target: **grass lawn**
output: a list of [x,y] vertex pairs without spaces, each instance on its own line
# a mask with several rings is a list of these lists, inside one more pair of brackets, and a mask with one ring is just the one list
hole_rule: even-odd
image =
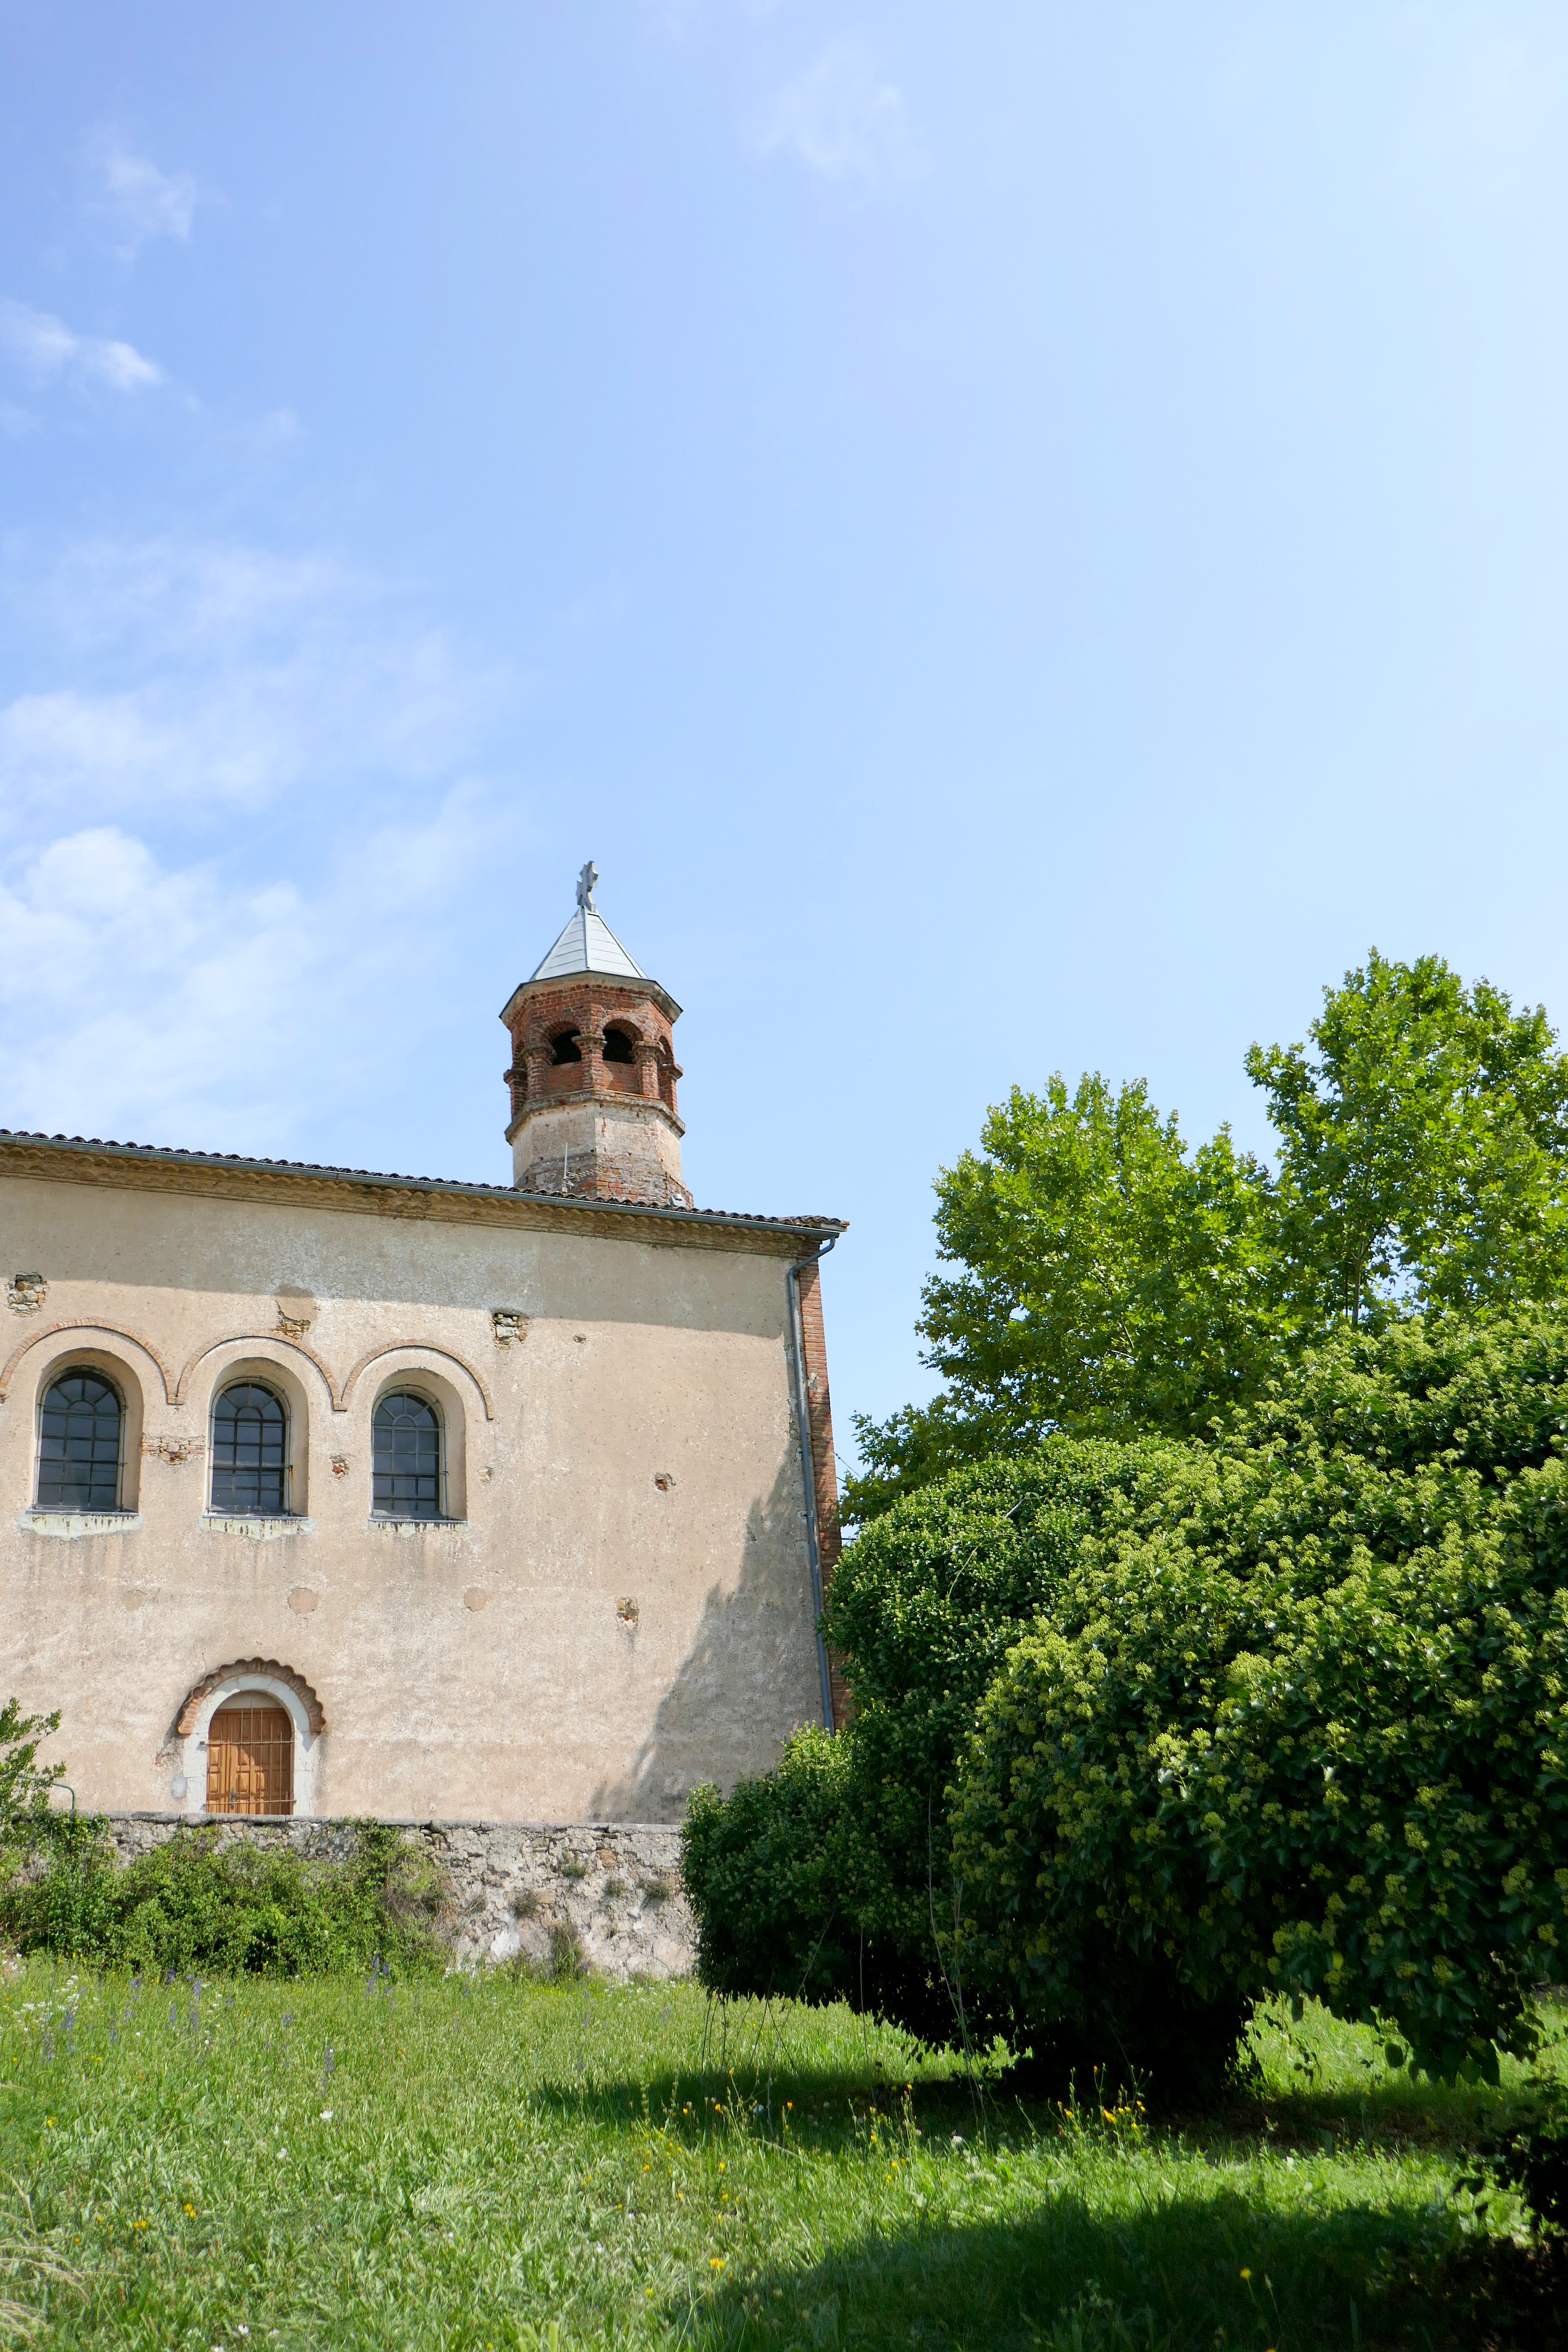
[[[1264,2091],[1229,2114],[1155,2132],[1138,2112],[1024,2110],[998,2085],[982,2123],[956,2067],[841,2011],[739,2003],[722,2016],[691,1986],[537,1988],[500,1977],[393,1986],[385,1978],[136,1987],[33,1962],[0,1990],[0,2294],[33,2315],[41,2345],[266,2352],[268,2347],[565,2347],[604,2342],[727,2347],[1202,2347],[1479,2345],[1488,2339],[1433,2272],[1465,2232],[1509,2231],[1508,2204],[1478,2205],[1459,2184],[1465,2147],[1517,2094],[1416,2089],[1386,2074],[1376,2038],[1310,2018],[1300,2038],[1272,2020],[1258,2029]],[[1564,2020],[1553,2019],[1551,2065],[1564,2063]]]

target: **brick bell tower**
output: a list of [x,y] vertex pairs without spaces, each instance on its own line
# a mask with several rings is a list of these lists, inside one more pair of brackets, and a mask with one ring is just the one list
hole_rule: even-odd
[[589,861],[578,877],[576,911],[532,975],[517,988],[500,1016],[512,1041],[512,1059],[504,1075],[510,1090],[511,1117],[506,1133],[514,1153],[514,1186],[530,1192],[692,1208],[694,1199],[683,1182],[676,1086],[682,1074],[674,1058],[671,1030],[682,1008],[642,971],[614,935],[595,907],[595,866]]

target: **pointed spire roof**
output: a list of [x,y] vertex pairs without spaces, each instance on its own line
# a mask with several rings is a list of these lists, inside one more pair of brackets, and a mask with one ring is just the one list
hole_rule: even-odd
[[593,897],[598,871],[590,860],[583,868],[577,883],[577,909],[531,977],[531,982],[583,972],[595,972],[637,980],[648,977],[624,948],[597,910]]

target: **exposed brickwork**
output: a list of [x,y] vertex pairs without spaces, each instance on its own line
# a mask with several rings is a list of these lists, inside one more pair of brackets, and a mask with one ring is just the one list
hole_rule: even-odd
[[[646,982],[620,984],[594,974],[526,983],[515,992],[502,1017],[513,1039],[512,1061],[503,1075],[510,1088],[511,1114],[506,1139],[514,1143],[520,1190],[561,1196],[691,1206],[691,1196],[679,1175],[677,1084],[682,1073],[674,1059],[671,1001]],[[589,1118],[572,1150],[563,1150],[560,1123],[546,1115],[575,1108]],[[553,1056],[563,1040],[570,1041],[579,1058],[563,1063]]]
[[552,1151],[531,1160],[518,1179],[519,1190],[551,1196],[658,1206],[691,1207],[693,1199],[688,1189],[665,1171],[653,1155],[628,1151],[624,1131],[615,1138],[610,1149],[574,1153],[567,1164]]
[[[803,1267],[798,1277],[803,1349],[808,1408],[811,1462],[817,1521],[821,1576],[825,1601],[842,1549],[842,1540],[820,1269],[814,1265]],[[853,1699],[836,1654],[829,1651],[829,1673],[835,1728],[842,1727],[853,1711]]]
[[200,1705],[210,1694],[226,1681],[248,1675],[266,1676],[283,1683],[301,1700],[311,1732],[318,1735],[326,1729],[324,1712],[313,1688],[294,1669],[274,1659],[251,1658],[234,1661],[211,1672],[190,1691],[180,1710],[174,1728],[182,1737],[194,1729]]
[[[516,992],[508,1007],[508,1024],[513,1042],[513,1059],[504,1076],[512,1095],[509,1141],[523,1114],[540,1106],[587,1095],[631,1095],[660,1104],[678,1118],[677,1083],[683,1073],[675,1063],[671,1021],[647,987],[630,982],[624,986],[587,974],[568,979],[526,984]],[[630,1064],[604,1061],[605,1033],[613,1027],[626,1037],[634,1056]],[[574,1037],[583,1056],[580,1064],[552,1064],[551,1052],[562,1035]]]

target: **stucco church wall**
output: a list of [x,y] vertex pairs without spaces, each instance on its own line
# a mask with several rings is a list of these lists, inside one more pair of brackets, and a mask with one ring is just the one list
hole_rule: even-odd
[[[241,1200],[16,1177],[0,1185],[6,1262],[44,1275],[47,1295],[35,1311],[0,1310],[8,1375],[0,1416],[0,1690],[64,1717],[57,1743],[84,1808],[165,1809],[178,1774],[199,1811],[206,1764],[174,1727],[187,1693],[219,1665],[252,1657],[286,1665],[318,1696],[326,1729],[302,1733],[296,1775],[314,1815],[673,1822],[699,1778],[729,1781],[771,1765],[789,1730],[818,1717],[818,1675],[797,1436],[791,1412],[783,1246],[773,1234],[752,1246],[658,1246],[614,1233],[481,1225],[271,1199]],[[38,1404],[52,1375],[83,1358],[110,1367],[140,1421],[135,1516],[71,1528],[32,1512]],[[217,1392],[240,1367],[271,1380],[289,1401],[302,1518],[233,1523],[206,1514],[209,1416]],[[454,1524],[408,1527],[371,1518],[371,1413],[388,1385],[422,1390],[447,1422]],[[496,1309],[523,1318],[506,1345],[497,1336]]]

